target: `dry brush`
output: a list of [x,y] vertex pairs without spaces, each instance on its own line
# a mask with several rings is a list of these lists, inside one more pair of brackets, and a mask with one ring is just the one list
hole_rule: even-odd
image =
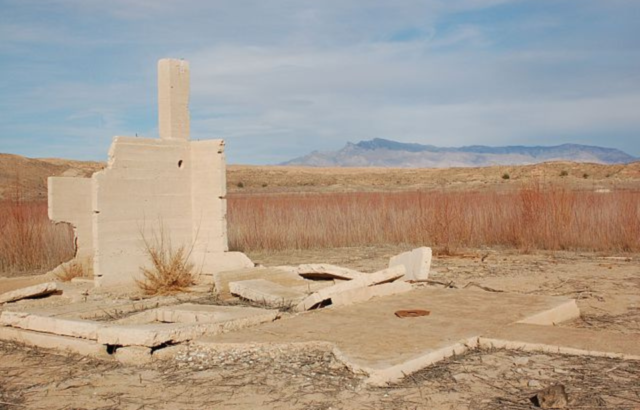
[[242,194],[230,195],[228,208],[230,245],[232,249],[242,250],[279,249],[301,249],[350,246],[362,246],[391,243],[434,246],[441,252],[450,252],[461,247],[504,246],[529,251],[537,249],[630,252],[640,251],[640,191],[616,191],[601,193],[531,185],[515,191],[503,192],[488,191],[456,192],[432,191],[426,192],[388,192],[260,195],[256,194]]
[[[467,247],[501,246],[530,251],[538,249],[616,252],[640,252],[640,190],[616,190],[603,193],[537,185],[530,185],[518,190],[504,192],[488,191],[449,192],[443,191],[300,194],[230,194],[228,201],[229,248],[243,251],[323,248],[388,244],[428,245],[444,253]],[[73,230],[64,223],[56,225],[48,220],[46,202],[0,201],[0,272],[16,273],[49,270],[74,256]],[[154,265],[168,271],[188,271],[188,249],[167,250],[161,240],[160,245],[147,248]]]

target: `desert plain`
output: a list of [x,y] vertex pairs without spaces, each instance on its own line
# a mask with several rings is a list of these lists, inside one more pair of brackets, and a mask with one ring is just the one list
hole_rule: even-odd
[[[268,266],[328,263],[366,272],[383,270],[392,256],[419,246],[431,246],[434,253],[428,287],[533,295],[562,296],[577,300],[581,318],[557,325],[568,328],[586,328],[640,340],[640,163],[613,165],[548,163],[524,166],[446,169],[372,169],[229,166],[227,172],[230,247],[245,252],[255,263]],[[354,374],[325,350],[303,349],[265,353],[258,349],[214,354],[198,347],[187,348],[171,359],[133,365],[30,347],[11,342],[0,342],[0,409],[245,409],[262,408],[285,409],[537,409],[531,398],[544,387],[563,384],[570,400],[565,409],[640,409],[640,361],[497,349],[478,349],[439,362],[388,386],[365,386],[362,375]],[[87,176],[104,165],[58,160],[34,160],[4,155],[0,159],[0,191],[5,202],[33,207],[33,215],[46,215],[46,177],[54,175]],[[0,277],[0,292],[45,280],[46,262],[31,270],[5,262]],[[59,263],[54,258],[71,258],[67,245],[58,256],[49,257],[49,264]],[[51,239],[72,240],[63,226]],[[10,213],[0,215],[8,224]],[[5,239],[2,250],[10,246]]]

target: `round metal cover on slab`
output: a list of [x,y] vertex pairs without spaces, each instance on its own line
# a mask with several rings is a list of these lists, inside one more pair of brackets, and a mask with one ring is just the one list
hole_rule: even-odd
[[430,311],[417,309],[413,309],[409,310],[400,310],[395,312],[395,315],[400,318],[413,317],[428,316],[430,313]]

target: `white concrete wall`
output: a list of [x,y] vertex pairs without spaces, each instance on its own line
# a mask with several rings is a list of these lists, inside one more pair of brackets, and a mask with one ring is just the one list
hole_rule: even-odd
[[93,270],[97,286],[132,285],[141,277],[140,268],[150,264],[145,242],[152,246],[161,239],[175,251],[181,247],[191,250],[191,259],[200,273],[207,274],[253,266],[252,262],[242,253],[228,252],[226,220],[226,166],[223,140],[189,141],[189,64],[183,60],[163,59],[158,62],[158,95],[160,139],[115,137],[110,149],[107,168],[93,175],[92,179],[53,178],[49,184],[50,217],[55,220],[69,222],[76,226],[79,248],[93,257]]
[[108,168],[93,175],[93,228],[95,249],[94,260],[94,274],[100,286],[131,283],[140,276],[140,267],[148,263],[143,236],[150,240],[163,233],[175,249],[182,245],[189,246],[192,242],[190,149],[188,141],[174,140],[162,140],[126,137],[115,137],[111,148]]
[[191,161],[190,166],[191,176],[193,232],[195,242],[194,251],[199,252],[220,252],[228,250],[227,243],[226,214],[226,185],[224,149],[224,142],[219,140],[191,142]]

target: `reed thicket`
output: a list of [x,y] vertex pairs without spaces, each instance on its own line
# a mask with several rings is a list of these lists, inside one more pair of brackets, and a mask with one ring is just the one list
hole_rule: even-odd
[[516,191],[428,192],[331,193],[317,194],[242,194],[230,195],[228,201],[229,237],[231,248],[239,250],[301,249],[350,246],[365,246],[390,243],[432,246],[441,252],[451,252],[460,247],[504,246],[529,251],[538,249],[631,252],[640,251],[640,191],[617,191],[602,193],[533,185]]
[[[228,224],[230,249],[246,251],[324,248],[386,244],[402,244],[433,247],[440,253],[454,252],[458,249],[491,246],[503,246],[527,251],[542,250],[569,250],[619,252],[640,252],[640,191],[616,191],[601,193],[533,185],[521,189],[507,192],[483,191],[461,192],[432,191],[426,192],[389,192],[298,194],[230,194],[228,200]],[[0,272],[22,272],[51,269],[74,255],[73,231],[67,224],[55,225],[48,220],[46,203],[10,200],[0,202]]]

